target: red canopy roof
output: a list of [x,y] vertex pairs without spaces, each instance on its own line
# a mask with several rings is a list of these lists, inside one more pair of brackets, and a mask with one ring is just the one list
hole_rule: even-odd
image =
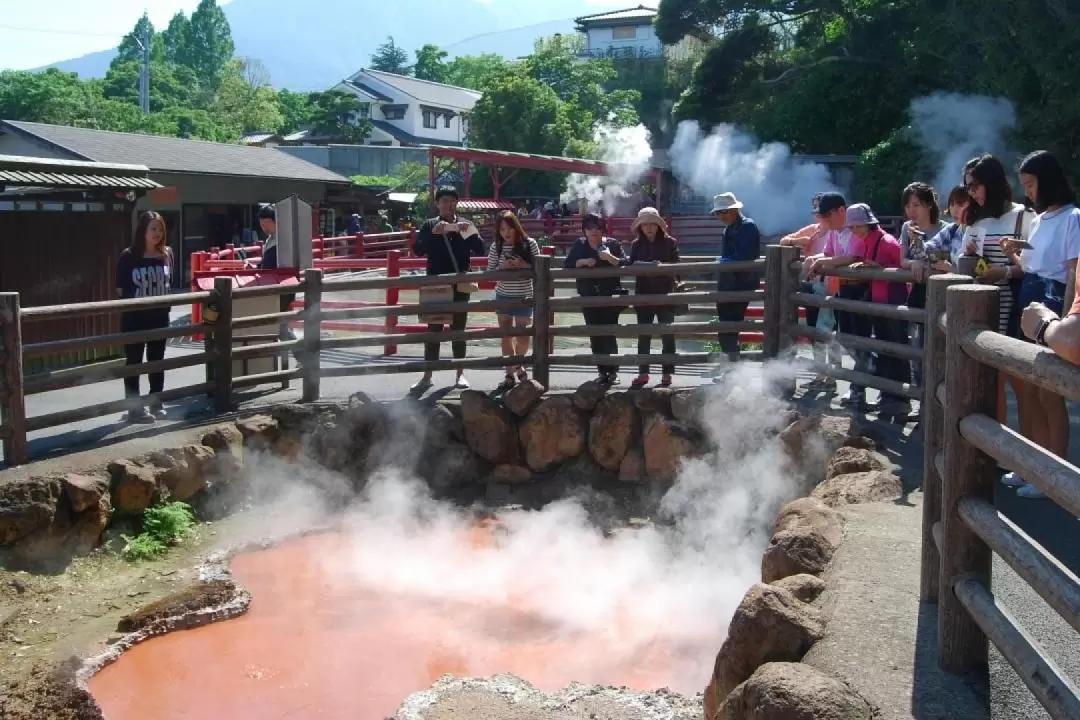
[[609,175],[609,163],[594,160],[530,154],[495,150],[437,146],[431,146],[429,150],[431,158],[450,158],[458,160],[468,160],[489,165],[513,168],[566,172],[590,175]]
[[462,199],[457,204],[457,211],[465,213],[474,212],[493,212],[503,210],[514,210],[514,203],[507,201],[499,201],[488,199]]

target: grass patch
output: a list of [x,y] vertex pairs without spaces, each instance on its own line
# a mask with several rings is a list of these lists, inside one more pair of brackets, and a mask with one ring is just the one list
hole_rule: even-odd
[[121,535],[125,545],[121,552],[122,557],[130,562],[135,562],[157,558],[167,553],[170,547],[175,546],[194,533],[197,521],[191,507],[184,502],[171,502],[149,508],[145,511],[142,522],[142,532],[135,536]]

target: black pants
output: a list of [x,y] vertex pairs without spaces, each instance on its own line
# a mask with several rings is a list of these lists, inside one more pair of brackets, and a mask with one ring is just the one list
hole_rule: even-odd
[[[674,322],[674,308],[660,306],[656,307],[641,307],[636,309],[637,324],[652,324],[654,321],[659,324],[670,324]],[[641,335],[638,341],[638,355],[651,355],[652,336]],[[662,352],[666,355],[672,355],[676,353],[675,337],[671,335],[662,335]],[[662,366],[662,373],[666,375],[674,374],[674,365],[666,364]],[[647,375],[650,371],[650,365],[640,365],[639,370],[640,374]]]
[[[820,308],[813,306],[804,306],[807,325],[810,328],[815,328],[819,317]],[[800,292],[807,294],[814,294],[813,282],[805,281],[800,284]]]
[[[586,308],[582,311],[587,325],[617,325],[623,308]],[[590,343],[592,354],[597,355],[613,355],[618,354],[618,342],[616,336],[612,335],[590,337]],[[598,364],[597,368],[600,375],[617,373],[618,365],[610,365]]]
[[[425,343],[425,351],[424,355],[426,361],[437,361],[440,356],[441,343],[437,342]],[[453,313],[450,331],[462,331],[466,329],[467,323],[467,313]],[[458,359],[464,359],[466,355],[466,342],[462,340],[456,340],[451,342],[453,358]],[[470,294],[459,292],[455,286],[453,293],[453,303],[460,303],[469,302]],[[446,326],[442,323],[428,324],[428,332],[442,333]]]
[[[855,313],[837,310],[835,314],[838,328],[840,333],[870,338],[873,333],[873,324],[871,318],[860,313]],[[868,301],[870,297],[869,285],[864,283],[848,283],[840,285],[837,298],[852,300]],[[855,360],[855,372],[867,372],[870,367],[871,354],[863,350],[848,349]],[[852,393],[864,393],[865,387],[852,383],[851,388]]]
[[[718,277],[717,290],[722,292],[731,291],[743,292],[756,290],[760,286],[761,278],[757,273],[720,273]],[[727,302],[716,304],[718,322],[743,322],[750,302]],[[728,361],[737,361],[740,354],[740,332],[729,333],[722,332],[717,334],[721,350],[727,357]]]
[[[150,330],[169,326],[169,312],[151,311],[126,313],[121,318],[121,332],[130,332]],[[156,341],[132,343],[124,346],[126,363],[127,366],[142,364],[144,360],[150,362],[162,360],[165,354],[166,339]],[[124,377],[125,397],[131,398],[140,397],[140,375]],[[148,373],[150,394],[159,393],[164,389],[164,372]]]
[[[877,361],[876,376],[900,383],[911,383],[911,363],[907,360],[879,352]],[[880,340],[905,345],[909,344],[908,325],[907,321],[876,317],[871,319],[874,338]],[[904,397],[882,392],[882,400],[886,402],[909,404],[908,400]]]

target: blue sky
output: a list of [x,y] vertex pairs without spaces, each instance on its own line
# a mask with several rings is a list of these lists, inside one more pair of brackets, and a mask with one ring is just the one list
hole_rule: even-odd
[[156,27],[164,27],[175,12],[182,10],[189,13],[197,7],[199,0],[106,0],[110,12],[103,12],[102,3],[85,0],[0,0],[4,10],[0,15],[0,69],[30,69],[116,46],[145,10]]

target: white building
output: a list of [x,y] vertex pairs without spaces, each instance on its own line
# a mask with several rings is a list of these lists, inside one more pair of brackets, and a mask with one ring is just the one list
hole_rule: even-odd
[[586,36],[586,54],[595,57],[605,56],[614,57],[647,57],[660,56],[663,51],[663,45],[657,37],[653,25],[657,10],[643,5],[634,8],[580,17],[575,20],[577,29]]
[[363,104],[362,116],[370,119],[374,128],[365,144],[381,146],[464,145],[468,130],[468,115],[483,95],[477,91],[371,69],[362,69],[333,88],[357,96]]

